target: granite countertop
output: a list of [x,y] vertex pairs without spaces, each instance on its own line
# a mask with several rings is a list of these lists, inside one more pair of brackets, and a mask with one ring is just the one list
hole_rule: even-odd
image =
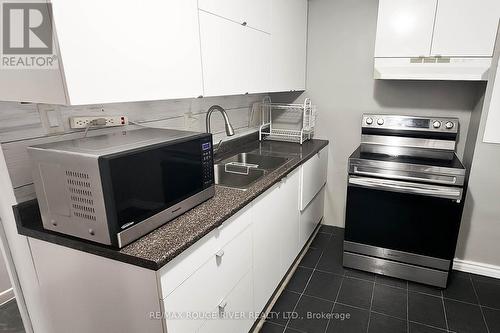
[[283,155],[290,158],[285,164],[261,178],[245,191],[215,185],[215,196],[187,212],[121,249],[114,248],[94,243],[43,229],[41,218],[36,200],[23,203],[13,207],[16,218],[19,233],[34,238],[39,239],[149,269],[158,270],[201,238],[219,226],[225,221],[295,169],[327,145],[329,141],[313,139],[300,145],[292,143],[269,141],[258,142],[254,140],[243,145],[229,145],[225,148],[222,156],[216,156],[216,160],[241,152],[249,152],[257,149],[265,153],[271,153]]

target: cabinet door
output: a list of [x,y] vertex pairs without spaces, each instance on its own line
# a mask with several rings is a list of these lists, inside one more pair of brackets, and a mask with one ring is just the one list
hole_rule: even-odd
[[307,31],[307,0],[273,0],[272,31],[272,82],[271,91],[305,90],[306,82],[306,53]]
[[437,0],[380,0],[379,4],[375,51],[375,57],[407,57],[428,56],[431,48],[431,43]]
[[475,56],[492,57],[496,34],[500,16],[500,1],[496,0],[483,0],[479,1],[461,0],[439,0],[438,3],[432,48],[432,55],[455,56],[460,57]]
[[304,246],[320,221],[323,216],[324,212],[324,206],[325,186],[320,190],[320,191],[303,211],[300,212],[299,240],[300,247]]
[[[252,295],[253,297],[252,273],[248,272],[231,292],[221,302],[212,312],[220,316],[217,318],[210,319],[199,329],[198,333],[224,333],[249,332],[254,322],[248,314],[254,312]],[[241,318],[240,313],[245,316]]]
[[244,26],[223,18],[204,12],[200,10],[200,25],[203,71],[203,76],[205,96],[215,96],[265,92],[269,91],[270,71],[270,60],[266,50],[270,50],[271,38],[269,34]]
[[324,185],[327,181],[328,167],[328,145],[312,157],[301,166],[300,185],[300,209],[301,211],[305,209]]
[[198,7],[203,10],[223,17],[235,21],[240,24],[246,23],[249,26],[266,32],[270,32],[271,26],[271,12],[272,8],[270,0],[199,0]]
[[282,276],[283,276],[292,264],[299,252],[299,178],[299,168],[283,180],[278,192],[275,206],[279,205],[280,216],[278,218],[281,225],[280,240],[280,257]]
[[[192,314],[203,314],[210,313],[231,291],[252,267],[252,234],[250,229],[247,229],[229,243],[213,254],[209,260],[192,275],[188,278],[168,296],[164,300],[164,308],[167,314],[177,313]],[[172,332],[192,332],[203,324],[203,317],[198,318],[194,317],[183,317],[181,318],[167,318],[167,331]],[[209,287],[206,282],[210,283]]]
[[264,307],[282,278],[282,272],[280,262],[280,245],[279,236],[282,231],[280,221],[282,208],[277,201],[278,197],[278,186],[274,186],[259,199],[252,208],[253,234],[253,259],[254,281],[254,302],[256,311],[262,311]]
[[53,12],[69,100],[70,104],[86,104],[195,97],[202,95],[202,83],[197,0],[155,0],[144,2],[132,0],[112,0],[108,1],[90,0],[67,1],[63,0],[53,0]]

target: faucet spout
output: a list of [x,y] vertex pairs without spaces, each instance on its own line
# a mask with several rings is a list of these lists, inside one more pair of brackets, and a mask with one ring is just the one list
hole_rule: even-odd
[[221,106],[217,105],[212,105],[209,109],[206,116],[206,132],[209,133],[211,132],[211,125],[210,125],[212,113],[217,110],[217,111],[221,112],[222,115],[225,123],[225,127],[226,135],[228,136],[232,136],[235,134],[232,126],[230,123],[228,116],[226,112]]

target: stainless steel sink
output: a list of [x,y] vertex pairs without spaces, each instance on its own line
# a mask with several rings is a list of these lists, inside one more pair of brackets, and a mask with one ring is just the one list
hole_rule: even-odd
[[240,153],[221,161],[215,165],[215,183],[221,186],[229,187],[244,190],[248,189],[251,185],[262,177],[267,173],[279,167],[287,162],[290,158],[257,154],[253,153]]
[[246,168],[233,166],[227,166],[227,168],[225,164],[215,164],[214,167],[215,183],[219,185],[238,189],[245,190],[264,175],[265,171],[261,169],[250,168]]
[[247,164],[252,165],[256,165],[258,169],[269,170],[273,170],[277,168],[287,162],[288,158],[275,156],[263,155],[252,153],[240,153],[224,160],[221,164],[224,164],[230,162],[234,162]]

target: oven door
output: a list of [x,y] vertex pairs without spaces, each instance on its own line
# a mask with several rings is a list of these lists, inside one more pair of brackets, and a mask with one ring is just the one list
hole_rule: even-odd
[[377,253],[391,253],[382,249],[401,251],[407,253],[449,260],[453,259],[463,207],[461,201],[463,193],[460,187],[445,186],[367,177],[350,176],[348,184],[345,235],[345,241],[381,248]]

